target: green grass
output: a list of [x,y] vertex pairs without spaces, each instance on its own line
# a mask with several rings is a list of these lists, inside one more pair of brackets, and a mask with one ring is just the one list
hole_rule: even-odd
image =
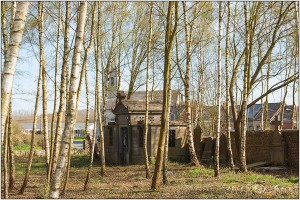
[[[30,150],[30,147],[32,147],[28,144],[23,143],[23,144],[16,146],[14,146],[14,150],[18,151],[19,150]],[[33,148],[35,149],[33,150],[42,150],[42,147],[38,146]]]
[[288,180],[290,181],[288,182],[295,183],[299,183],[299,177],[291,176],[290,176]]
[[212,169],[200,168],[195,168],[193,169],[192,169],[188,171],[188,175],[190,175],[192,177],[207,176],[213,176],[214,173]]
[[280,178],[273,175],[263,174],[262,174],[251,172],[244,173],[240,172],[231,172],[231,171],[226,174],[223,175],[222,179],[224,183],[242,183],[249,184],[258,183],[269,184],[284,187],[288,187],[294,184],[299,182],[299,178],[297,177],[291,176],[288,178]]
[[75,135],[74,140],[83,140],[87,137],[85,136],[76,136]]

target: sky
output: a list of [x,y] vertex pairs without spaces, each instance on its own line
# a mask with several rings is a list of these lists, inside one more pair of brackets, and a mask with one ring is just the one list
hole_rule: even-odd
[[[20,51],[19,60],[18,60],[16,73],[14,78],[13,89],[13,113],[16,114],[20,111],[22,112],[27,111],[25,112],[33,113],[34,109],[36,90],[37,84],[37,80],[39,69],[39,64],[32,52],[28,48],[23,47]],[[48,94],[48,112],[51,113],[53,109],[54,88],[53,83],[48,76],[47,80]],[[269,95],[269,102],[279,102],[282,98],[282,89]],[[85,109],[85,91],[83,86],[81,98],[79,102],[79,109]],[[286,100],[286,104],[291,105],[292,103],[292,88],[293,87],[289,86],[287,95]],[[94,81],[94,73],[90,71],[89,74],[90,90],[92,90],[94,86],[94,83],[90,83]],[[122,82],[123,90],[128,90],[127,85],[125,81]],[[40,115],[42,112],[42,105],[40,100],[38,114]],[[254,99],[260,95],[260,91],[254,92]],[[299,93],[297,92],[296,98],[296,102],[298,106],[298,97]],[[252,96],[249,97],[249,103],[252,99]],[[162,89],[162,84],[161,86],[157,89]],[[57,79],[60,80],[60,74]],[[49,74],[54,72],[49,71]],[[141,87],[142,90],[146,87]],[[49,65],[51,63],[45,62]],[[276,77],[272,79],[275,81]],[[179,79],[176,80],[179,81]]]
[[[26,112],[33,113],[34,108],[36,91],[39,68],[39,63],[30,45],[26,44],[22,44],[19,55],[19,60],[18,60],[16,73],[14,78],[13,89],[13,113],[16,114],[19,112]],[[52,47],[45,38],[45,57],[48,76],[53,77],[54,73],[55,55]],[[48,98],[48,113],[51,113],[53,109],[54,87],[53,80],[50,80],[47,76]],[[212,63],[208,64],[211,69],[215,68],[215,59],[217,58],[216,44],[211,50],[211,53],[207,53],[206,59],[209,61],[213,60]],[[281,101],[283,95],[281,90],[279,90],[269,95],[269,102],[277,102]],[[88,74],[89,77],[90,93],[93,93],[95,74],[91,69]],[[85,89],[83,86],[81,94],[81,97],[79,101],[79,109],[85,109],[86,100],[85,99]],[[122,78],[121,89],[127,91],[128,89],[128,83],[129,75],[128,73]],[[290,83],[286,100],[286,104],[291,105],[292,103],[292,88]],[[178,78],[173,81],[174,88],[182,85],[181,80]],[[253,100],[260,95],[260,89],[256,89],[253,95]],[[205,77],[209,80],[215,80],[215,75],[213,70],[209,77]],[[282,77],[278,77],[271,78],[270,82],[271,84],[278,81]],[[157,89],[163,90],[163,82],[160,81]],[[156,69],[163,68],[162,62],[156,64]],[[41,101],[40,99],[38,114],[42,113]],[[196,72],[192,70],[191,77],[196,78],[195,75]],[[297,90],[296,101],[298,106],[298,97],[299,93]],[[197,65],[197,61],[192,61],[192,65]],[[51,31],[49,27],[45,26],[46,31]],[[191,89],[195,89],[196,85],[192,85]],[[252,94],[249,98],[249,103],[252,99]],[[238,87],[242,88],[242,83],[240,83]],[[224,74],[225,70],[223,66],[222,73]],[[59,67],[62,64],[60,58]],[[139,89],[145,89],[144,85]],[[60,81],[60,70],[58,77]],[[72,38],[70,38],[70,43],[72,42]],[[218,23],[214,23],[215,27]],[[70,62],[68,66],[72,66]],[[221,64],[224,66],[224,63]]]

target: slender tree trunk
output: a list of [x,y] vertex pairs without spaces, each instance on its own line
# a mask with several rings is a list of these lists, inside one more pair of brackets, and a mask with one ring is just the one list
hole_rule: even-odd
[[[167,132],[165,145],[164,150],[163,167],[163,184],[167,184],[168,182],[167,172],[168,168],[168,155],[169,139],[169,134],[170,128],[169,130],[170,124],[170,120],[168,117],[166,122],[167,126]],[[170,77],[170,86],[168,92],[168,100],[169,98],[168,107],[168,115],[170,115],[171,98],[172,91],[171,82],[172,79]]]
[[66,166],[67,162],[67,155],[69,147],[69,138],[72,133],[71,132],[74,128],[75,122],[74,117],[75,119],[76,108],[78,80],[78,75],[80,64],[80,60],[81,52],[83,41],[84,29],[86,20],[87,6],[87,2],[81,2],[79,9],[79,18],[77,22],[76,35],[74,50],[72,61],[72,67],[70,85],[69,92],[70,92],[69,96],[69,100],[67,108],[68,108],[64,131],[63,133],[61,146],[60,150],[57,164],[51,184],[50,191],[50,198],[59,198],[59,190],[61,181],[61,177]]
[[[284,120],[285,103],[288,90],[288,86],[287,84],[284,88],[284,94],[281,106],[281,116],[280,120],[281,122],[279,127],[280,129],[281,130],[283,126]],[[286,80],[289,76],[290,78],[290,73],[292,66],[293,65],[289,64],[288,59],[288,55],[287,50],[286,51],[286,67],[287,65],[285,78]],[[288,46],[286,42],[286,49],[289,49],[288,48]],[[292,58],[290,62],[291,64],[292,62]]]
[[[260,112],[261,120],[261,128],[264,132],[265,131],[264,118],[265,109],[264,102],[264,98],[262,98],[261,101],[261,114]],[[258,63],[260,62],[261,58],[262,51],[261,46],[261,44],[258,40],[258,46],[259,44],[258,51]],[[261,91],[261,95],[265,94],[264,93],[264,82],[262,79],[261,84],[262,84]],[[263,76],[263,70],[261,70],[261,76]],[[254,127],[254,123],[252,126]]]
[[[12,1],[11,4],[12,4],[11,7],[11,22],[12,22],[15,20],[16,9],[17,3],[16,5],[16,1]],[[12,31],[13,23],[12,23],[10,25],[10,31]]]
[[229,47],[229,40],[230,22],[230,2],[227,2],[228,9],[227,18],[226,38],[226,44],[225,61],[226,79],[226,121],[227,127],[226,131],[227,141],[228,161],[228,164],[231,169],[234,167],[233,156],[231,145],[231,138],[230,131],[231,127],[230,120],[230,110],[229,91],[229,72],[228,65]]
[[146,174],[146,178],[149,179],[150,179],[150,171],[149,167],[147,146],[148,128],[149,124],[148,121],[149,103],[148,85],[149,79],[149,72],[150,60],[150,56],[152,37],[152,18],[153,4],[152,2],[150,6],[149,23],[149,35],[147,51],[147,59],[146,78],[146,108],[144,126],[144,137],[143,144],[144,158]]
[[88,71],[86,67],[85,77],[85,81],[86,97],[86,109],[87,109],[86,113],[85,128],[85,135],[86,139],[88,138],[89,130],[89,123],[90,107],[89,92],[88,77]]
[[90,157],[90,161],[88,170],[83,190],[86,191],[86,190],[88,186],[89,180],[90,182],[90,177],[92,169],[94,154],[95,149],[96,135],[96,131],[97,125],[96,127],[97,115],[97,111],[96,113],[97,109],[96,110],[97,106],[97,102],[96,100],[97,96],[96,95],[97,95],[95,92],[95,97],[94,112],[94,126],[93,133],[91,139]]
[[[161,180],[160,177],[161,177],[161,173],[164,151],[165,144],[167,132],[167,125],[166,121],[167,121],[169,117],[168,112],[168,107],[169,103],[168,92],[170,86],[169,79],[170,81],[171,59],[172,46],[177,29],[178,15],[178,2],[169,2],[168,9],[166,26],[165,39],[165,48],[164,71],[164,78],[163,101],[163,108],[161,120],[161,126],[160,137],[158,145],[156,160],[154,174],[152,179],[152,183],[151,188],[157,190],[159,189]],[[172,29],[172,16],[174,4],[175,4],[175,24],[173,30]]]
[[245,17],[246,37],[246,43],[245,62],[244,68],[243,87],[243,94],[241,111],[242,113],[241,128],[242,126],[241,135],[241,144],[240,151],[241,149],[240,158],[241,163],[240,166],[240,170],[243,171],[247,171],[246,162],[246,139],[247,123],[246,125],[247,117],[247,111],[248,87],[247,82],[248,76],[249,58],[250,32],[249,34],[250,29],[248,25],[248,14],[247,5],[245,1],[244,3],[244,13]]
[[[2,150],[3,161],[3,165],[4,183],[4,198],[7,199],[8,197],[8,190],[9,186],[8,175],[8,162],[7,164],[8,156],[8,120],[7,118],[6,120],[5,129],[2,129],[4,133],[4,140],[3,142],[4,150]],[[8,116],[6,117],[8,118]]]
[[51,173],[51,180],[53,175],[56,168],[60,141],[61,141],[61,124],[63,116],[64,107],[65,101],[66,83],[67,75],[67,70],[69,53],[69,49],[68,44],[69,40],[68,39],[69,31],[70,11],[70,2],[66,1],[66,14],[64,32],[64,49],[63,60],[61,76],[60,97],[58,113],[57,114],[56,131],[54,139],[53,152],[52,162]]
[[47,89],[46,70],[44,54],[44,43],[43,39],[44,35],[43,26],[43,12],[44,2],[38,2],[38,8],[39,18],[38,22],[39,36],[40,57],[40,67],[42,67],[42,93],[43,105],[42,103],[43,109],[43,123],[44,135],[45,153],[46,159],[47,177],[47,181],[51,180],[50,179],[48,171],[50,169],[49,164],[49,154],[50,156],[49,149],[50,151],[49,144],[48,126],[47,107]]
[[[100,172],[101,176],[107,175],[106,174],[105,157],[104,142],[104,136],[102,124],[101,107],[100,97],[99,84],[99,52],[102,40],[101,42],[101,38],[100,35],[98,32],[95,47],[96,51],[95,52],[96,72],[96,97],[98,97],[94,100],[97,101],[97,107],[94,109],[97,109],[98,121],[99,132],[100,140],[100,152],[99,152],[101,163],[101,170]],[[102,14],[98,13],[98,31],[101,31],[101,15]],[[101,10],[101,2],[98,2],[98,11]]]
[[[297,92],[296,87],[296,80],[297,82],[296,78],[293,83],[293,92],[292,96],[293,100],[291,101],[293,101],[292,106],[291,123],[291,129],[294,129],[294,122],[295,114],[297,113],[295,100],[296,92]],[[297,63],[297,55],[299,54],[295,54],[294,57],[295,57],[294,60],[294,74],[296,74],[298,66]],[[295,119],[297,125],[298,122],[297,119],[296,121]]]
[[[76,124],[77,119],[78,109],[78,103],[80,96],[82,85],[83,77],[86,76],[87,76],[87,64],[88,54],[91,48],[92,43],[94,34],[94,25],[95,7],[95,3],[92,9],[92,15],[91,34],[90,39],[87,47],[85,48],[84,46],[84,55],[82,69],[80,75],[78,88],[77,92],[76,105],[76,109],[74,120]],[[60,194],[64,195],[66,190],[69,177],[70,166],[71,158],[71,151],[73,142],[74,134],[74,128],[71,132],[68,152],[68,158],[67,167],[66,167],[64,183],[62,193]],[[88,123],[88,122],[86,122],[86,129],[87,131]],[[87,83],[87,79],[85,79],[86,81]],[[88,115],[88,111],[87,109],[87,113]]]
[[58,93],[57,88],[57,79],[58,67],[58,63],[59,43],[60,33],[61,15],[61,2],[59,2],[59,15],[57,32],[56,49],[56,56],[55,54],[56,59],[55,66],[54,85],[54,103],[52,115],[51,128],[51,143],[50,148],[51,146],[50,155],[49,167],[50,169],[48,171],[48,177],[50,177],[49,182],[51,178],[52,165],[54,148],[54,125],[56,113],[56,105]]
[[26,188],[29,178],[32,162],[34,151],[33,152],[34,147],[34,143],[36,130],[37,118],[38,107],[40,95],[40,88],[42,76],[42,68],[40,65],[38,80],[36,95],[34,111],[33,121],[33,125],[31,137],[30,151],[27,163],[27,166],[24,180],[21,188],[19,192],[21,194],[23,194]]
[[118,50],[118,63],[116,67],[117,69],[117,89],[118,93],[120,91],[121,83],[121,62],[122,46],[122,24],[123,26],[122,22],[122,18],[119,23],[118,36],[119,43]]
[[220,135],[220,131],[221,126],[220,122],[221,114],[221,31],[222,15],[221,17],[222,11],[222,2],[218,2],[219,6],[219,20],[218,39],[218,80],[217,78],[218,86],[217,100],[218,110],[217,123],[216,142],[215,146],[214,163],[215,161],[214,168],[214,176],[217,177],[219,176],[219,151],[220,139],[219,141]]
[[[269,116],[268,111],[269,111],[268,98],[268,94],[265,99],[264,110],[264,117],[263,117],[265,121],[264,122],[264,130],[268,130],[269,128],[269,119],[268,114]],[[270,57],[268,59],[269,61],[267,67],[266,82],[266,92],[269,88],[269,84],[270,68],[271,68]]]
[[[1,88],[1,124],[2,130],[5,130],[5,126],[7,117],[9,110],[9,104],[12,88],[13,80],[14,76],[20,48],[21,43],[28,9],[29,2],[19,2],[17,5],[15,18],[13,22],[12,30],[11,30],[9,46],[8,45],[7,51],[4,56],[4,65],[2,73]],[[1,142],[3,142],[4,131],[2,133]]]
[[[152,70],[152,80],[151,95],[151,100],[154,100],[154,93],[155,79],[155,68],[154,59],[153,57]],[[153,56],[154,58],[154,53]]]
[[[8,46],[8,39],[6,25],[7,27],[6,15],[7,3],[3,1],[1,3],[1,20],[2,36],[4,48],[4,56],[7,52]],[[10,22],[13,23],[13,21]]]
[[[294,74],[296,74],[298,66],[297,64],[297,60],[299,60],[299,31],[298,27],[299,23],[299,15],[298,6],[298,2],[295,1],[294,3],[295,5],[295,13],[294,11],[295,19],[295,36],[296,44],[294,50]],[[292,106],[291,123],[291,129],[294,129],[294,121],[295,115],[297,115],[296,105],[295,101],[296,91],[296,80],[297,82],[296,78],[293,83],[293,96],[292,94],[293,101]],[[296,118],[296,123],[297,125],[298,121]]]
[[15,159],[13,146],[13,142],[12,137],[13,139],[12,122],[12,100],[11,98],[10,104],[10,108],[8,120],[8,151],[10,171],[9,176],[10,174],[9,183],[9,190],[16,189],[15,182]]
[[191,58],[191,51],[190,47],[191,41],[192,31],[193,29],[191,24],[190,26],[190,30],[188,30],[188,23],[186,11],[186,6],[185,2],[182,2],[183,6],[184,13],[185,29],[186,50],[186,69],[184,81],[185,100],[185,104],[187,120],[187,136],[188,140],[189,152],[191,163],[193,165],[199,166],[200,165],[195,151],[194,144],[193,136],[192,129],[193,131],[192,124],[191,112],[190,91],[190,78]]

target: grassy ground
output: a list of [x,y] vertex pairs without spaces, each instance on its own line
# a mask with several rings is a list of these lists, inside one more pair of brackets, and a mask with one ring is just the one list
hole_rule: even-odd
[[[201,168],[192,167],[185,163],[170,163],[168,172],[169,182],[166,186],[162,185],[160,191],[154,191],[150,190],[151,180],[145,179],[144,165],[118,166],[107,166],[107,172],[108,176],[102,178],[99,174],[100,169],[98,161],[95,161],[89,186],[87,191],[82,190],[86,175],[89,158],[85,155],[77,155],[72,158],[70,176],[68,187],[65,195],[60,198],[130,198],[295,198],[299,199],[299,183],[298,172],[287,171],[275,174],[271,174],[254,172],[241,173],[232,171],[226,168],[222,168],[220,172],[221,176],[218,178],[213,178],[213,169],[201,167]],[[40,158],[34,158],[29,183],[24,195],[19,195],[17,190],[9,192],[9,198],[46,198],[47,189],[44,184],[46,175],[45,170],[44,157]],[[26,158],[18,158],[16,168],[16,185],[20,188],[26,168]],[[151,167],[153,173],[154,164]]]
[[[14,146],[14,148],[15,151],[22,150],[30,150],[30,148],[31,146],[27,144],[24,143],[16,146]],[[34,147],[34,150],[42,150],[42,147],[38,146]]]

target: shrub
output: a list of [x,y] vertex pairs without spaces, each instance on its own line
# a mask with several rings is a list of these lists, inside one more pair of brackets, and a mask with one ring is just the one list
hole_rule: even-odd
[[290,176],[288,180],[290,181],[288,182],[294,183],[298,183],[299,182],[299,178],[294,176]]

